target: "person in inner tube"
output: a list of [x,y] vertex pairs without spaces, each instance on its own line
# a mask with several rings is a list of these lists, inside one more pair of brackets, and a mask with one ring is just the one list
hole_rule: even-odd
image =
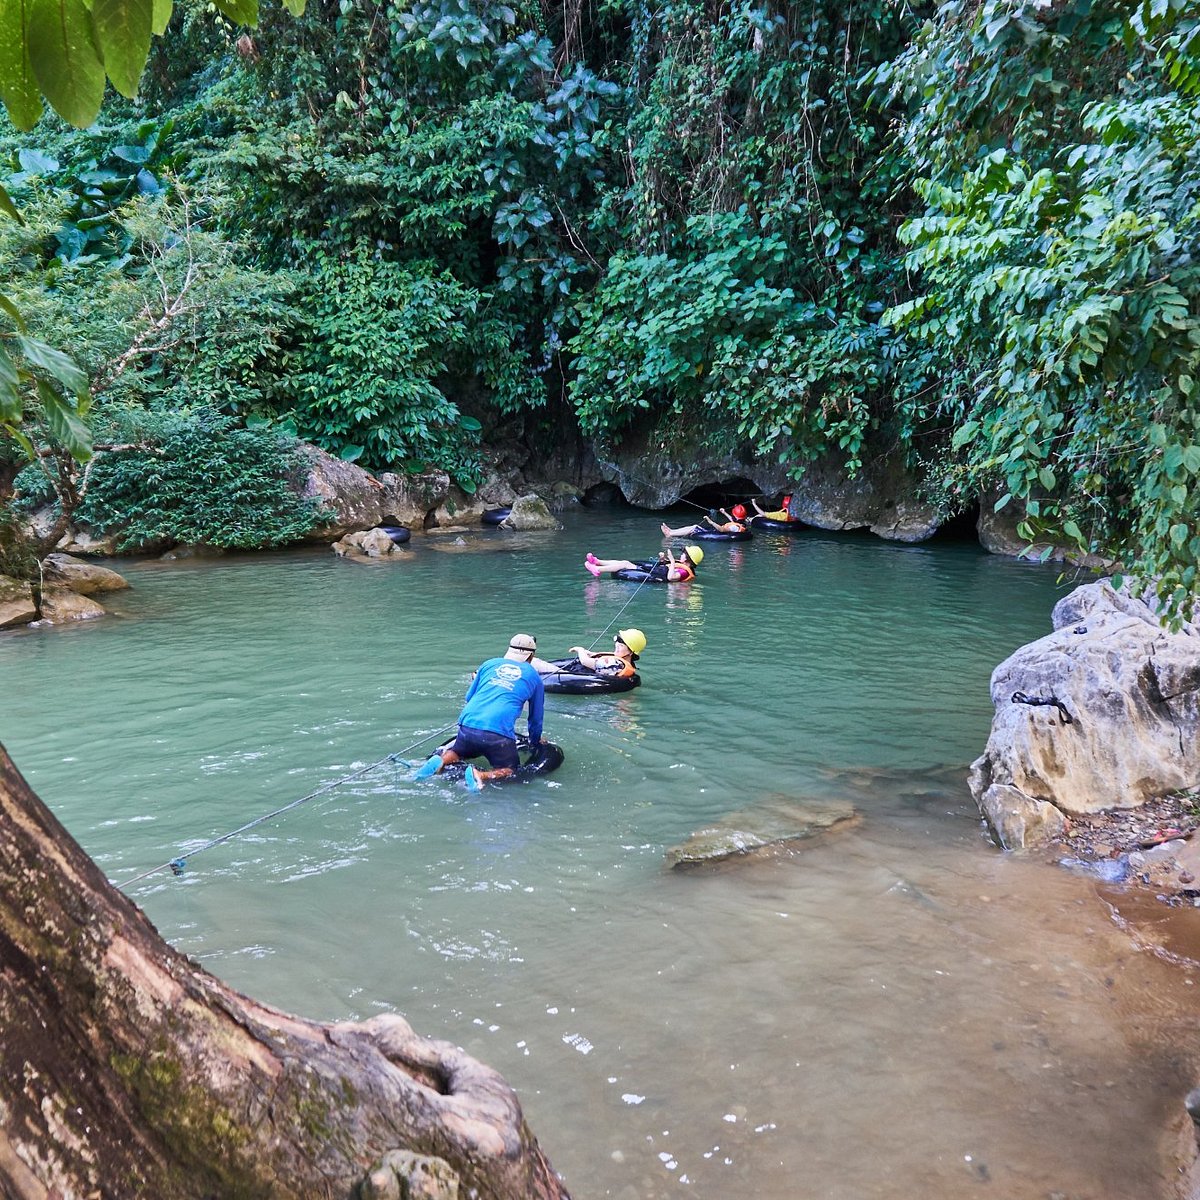
[[535,750],[541,739],[544,705],[544,685],[532,664],[536,651],[536,640],[531,634],[514,634],[504,655],[487,660],[479,667],[466,694],[464,706],[457,719],[458,731],[455,741],[449,748],[433,754],[416,773],[416,779],[425,779],[440,772],[444,766],[469,758],[486,757],[491,770],[479,770],[468,764],[464,781],[469,791],[479,791],[486,782],[510,777],[520,764],[517,748],[515,723],[523,708],[528,705],[529,743]]
[[573,646],[569,649],[577,656],[580,665],[598,675],[608,678],[628,678],[635,674],[639,655],[644,652],[647,642],[645,635],[640,629],[631,627],[619,631],[614,637],[613,653],[594,654],[581,646]]
[[[785,495],[782,500],[780,509],[772,511],[766,511],[761,508],[756,499],[752,498],[751,503],[755,511],[755,515],[775,522],[788,523],[797,520],[789,513],[789,507],[792,499],[791,495]],[[736,514],[737,509],[733,510]]]
[[695,578],[696,568],[703,559],[703,552],[699,547],[687,546],[678,560],[670,550],[660,552],[656,559],[639,561],[608,559],[600,559],[589,552],[583,565],[592,574],[598,576],[624,570],[644,571],[653,581],[674,582],[688,582]]
[[717,522],[711,514],[705,514],[703,521],[707,524],[698,524],[672,529],[665,522],[660,526],[664,536],[703,536],[707,531],[706,527],[719,532],[731,534],[744,533],[747,528],[745,521],[747,511],[743,505],[739,504],[733,508],[732,513],[723,508],[716,511],[727,519],[723,522]]

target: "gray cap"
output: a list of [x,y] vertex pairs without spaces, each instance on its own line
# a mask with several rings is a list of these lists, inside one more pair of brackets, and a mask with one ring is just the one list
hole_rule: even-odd
[[526,655],[535,653],[537,646],[536,639],[531,635],[524,633],[517,633],[511,639],[505,657],[522,658]]

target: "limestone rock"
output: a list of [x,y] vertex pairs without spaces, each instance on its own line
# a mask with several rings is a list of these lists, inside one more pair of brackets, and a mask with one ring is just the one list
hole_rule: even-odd
[[469,496],[456,487],[451,485],[445,498],[426,518],[427,527],[443,530],[449,527],[464,527],[477,525],[483,512],[493,506],[481,500],[478,493]]
[[57,552],[49,555],[45,561],[44,570],[47,581],[63,584],[78,594],[90,595],[130,588],[128,581],[117,572],[79,559],[65,553]]
[[994,506],[1000,497],[999,493],[991,492],[980,497],[980,510],[976,525],[979,541],[985,550],[993,554],[1041,561],[1043,554],[1049,549],[1048,559],[1058,562],[1066,561],[1075,565],[1104,570],[1113,570],[1113,563],[1093,555],[1080,555],[1067,548],[1043,542],[1030,544],[1018,534],[1017,527],[1027,516],[1023,502],[1014,499],[997,513]]
[[119,553],[116,533],[98,534],[86,528],[71,526],[59,544],[60,550],[70,555],[89,555],[107,557],[115,556]]
[[310,464],[304,490],[305,497],[318,501],[326,515],[326,521],[310,533],[309,541],[332,541],[351,531],[373,528],[383,522],[388,493],[383,484],[368,472],[352,463],[341,460],[316,447],[311,446],[304,448]]
[[533,494],[519,497],[513,501],[510,514],[505,523],[505,527],[519,531],[542,530],[560,530],[564,527],[550,512],[544,500]]
[[37,613],[31,583],[0,575],[0,630],[28,624],[36,619]]
[[866,528],[882,538],[909,543],[920,542],[932,536],[940,526],[940,517],[935,507],[917,497],[917,481],[898,460],[882,459],[866,463],[854,478],[850,478],[843,464],[830,455],[807,468],[803,478],[791,488],[793,499],[789,510],[793,516],[817,528],[843,531]]
[[379,558],[402,557],[398,547],[389,534],[379,527],[367,530],[349,533],[333,545],[334,552],[340,556],[354,558]]
[[853,806],[845,802],[811,799],[798,802],[786,797],[775,797],[746,810],[733,813],[714,824],[695,831],[681,844],[666,850],[665,861],[669,867],[682,869],[734,859],[785,851],[833,830],[847,830],[857,824],[860,818]]
[[379,480],[384,488],[384,518],[375,524],[397,524],[420,530],[428,523],[430,515],[439,512],[449,504],[457,504],[460,499],[465,507],[470,508],[472,502],[457,488],[452,485],[449,475],[443,471],[431,469],[416,475],[381,474]]
[[223,557],[228,553],[222,548],[201,543],[183,543],[175,546],[159,556],[164,561],[170,561],[200,559],[211,559]]
[[41,612],[38,624],[58,625],[76,621],[93,619],[104,616],[107,611],[99,603],[62,585],[51,585],[43,588],[41,603]]
[[[990,691],[996,709],[987,746],[971,768],[970,789],[1000,844],[1013,849],[1041,843],[1062,827],[1047,805],[1068,817],[1115,808],[1133,808],[1154,797],[1200,784],[1200,630],[1194,624],[1175,634],[1158,624],[1154,602],[1105,580],[1078,588],[1055,607],[1055,632],[1021,648],[994,671]],[[1029,704],[1029,700],[1055,701],[1051,704]]]
[[447,1162],[440,1158],[421,1155],[405,1150],[393,1150],[386,1153],[361,1184],[359,1189],[362,1200],[460,1200],[459,1178]]

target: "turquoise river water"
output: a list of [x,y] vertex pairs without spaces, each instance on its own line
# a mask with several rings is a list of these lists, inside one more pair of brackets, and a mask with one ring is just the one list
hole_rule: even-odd
[[[35,788],[115,882],[136,875],[395,750],[420,758],[454,717],[473,668],[520,629],[535,633],[547,658],[593,641],[613,622],[646,631],[642,689],[620,697],[548,697],[546,732],[568,755],[554,776],[473,796],[446,780],[414,784],[402,769],[384,768],[192,858],[181,878],[163,870],[129,889],[168,939],[239,990],[314,1019],[345,1019],[399,1010],[424,1034],[453,1040],[501,1071],[519,1092],[534,1131],[577,1199],[956,1200],[1157,1200],[1177,1194],[1174,1133],[1194,1068],[1193,971],[1141,950],[1089,880],[991,847],[965,786],[965,767],[987,741],[990,670],[1016,647],[1048,631],[1057,570],[990,557],[969,544],[898,545],[813,531],[708,547],[698,583],[665,589],[590,578],[583,554],[647,556],[662,545],[655,515],[581,511],[561,534],[416,537],[399,562],[354,564],[317,549],[214,561],[117,563],[133,584],[102,622],[0,635],[0,738]],[[788,855],[715,870],[667,871],[663,853],[709,821],[778,797],[849,800],[863,816],[858,828]]]

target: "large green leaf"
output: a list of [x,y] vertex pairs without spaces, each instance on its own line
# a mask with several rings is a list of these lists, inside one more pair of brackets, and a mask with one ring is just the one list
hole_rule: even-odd
[[28,337],[18,336],[16,340],[19,347],[31,364],[44,370],[51,375],[70,391],[78,394],[87,391],[87,377],[81,368],[66,354],[44,343]]
[[253,26],[258,23],[258,0],[214,0],[216,8],[232,21],[238,24]]
[[165,33],[173,11],[173,0],[152,0],[152,30],[154,34],[160,36]]
[[[24,220],[5,188],[0,185],[0,211],[14,219],[20,224],[24,224]],[[4,0],[0,0],[1,4]]]
[[92,123],[99,111],[105,89],[105,72],[95,41],[92,16],[82,0],[32,0],[28,28],[29,53],[34,67],[34,74],[43,94],[60,116],[77,127],[84,128]]
[[14,125],[22,131],[30,131],[42,115],[43,107],[29,54],[28,35],[30,0],[0,0],[0,97]]
[[92,15],[97,41],[108,77],[119,92],[130,98],[135,97],[149,51],[153,13],[153,0],[93,0]]
[[70,405],[46,381],[38,380],[39,399],[45,412],[51,434],[72,456],[77,462],[84,463],[91,457],[93,444],[91,431]]
[[16,304],[5,295],[0,292],[0,310],[7,314],[17,327],[22,331],[26,330],[26,325],[24,317],[21,311]]
[[306,0],[284,0],[284,4],[287,10],[294,16],[298,17],[303,15],[305,8]]

